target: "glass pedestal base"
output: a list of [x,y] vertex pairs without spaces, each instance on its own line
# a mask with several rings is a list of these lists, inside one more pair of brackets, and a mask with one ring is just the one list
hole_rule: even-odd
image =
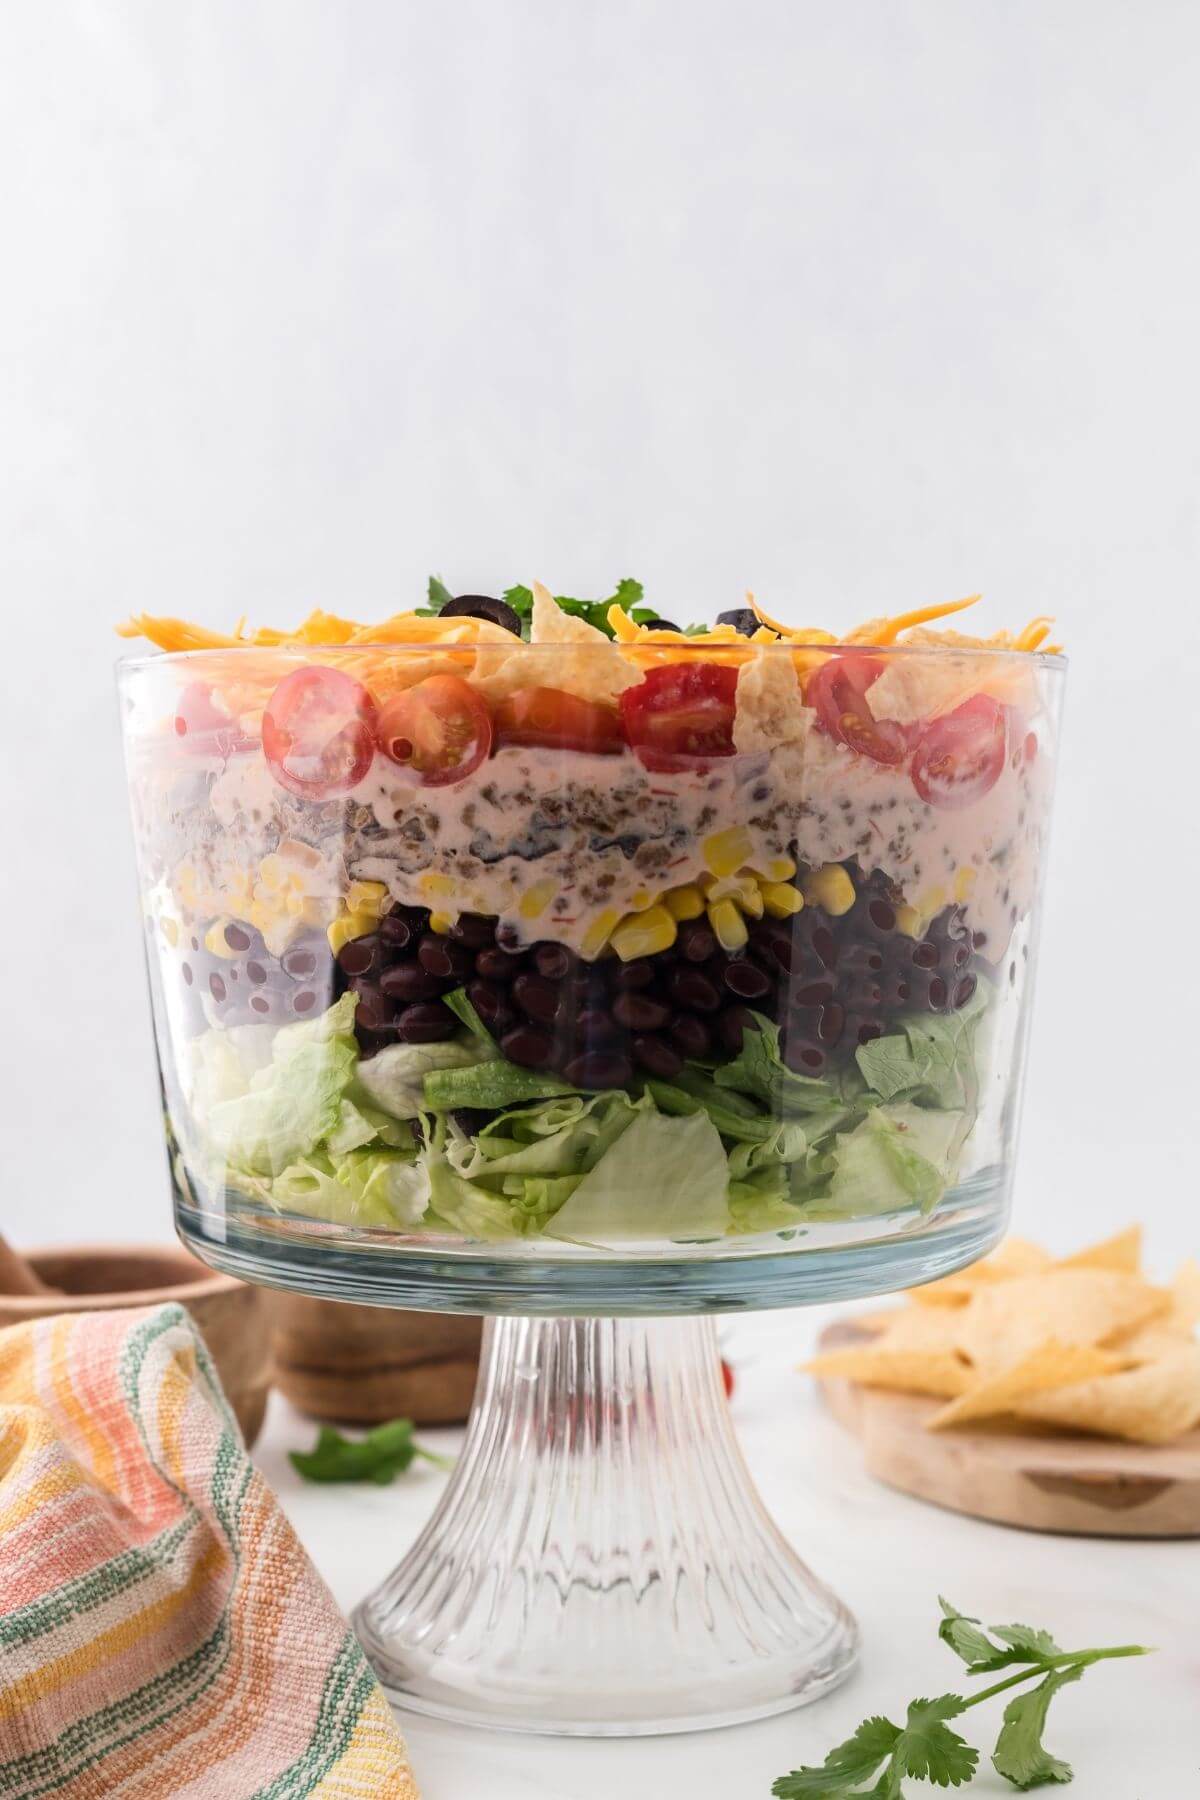
[[858,1632],[845,1607],[814,1578],[774,1527],[754,1489],[733,1435],[711,1319],[499,1318],[486,1325],[483,1359],[466,1444],[437,1512],[398,1568],[358,1609],[353,1623],[395,1706],[479,1726],[565,1735],[642,1735],[712,1728],[768,1715],[812,1701],[846,1676],[855,1661]]

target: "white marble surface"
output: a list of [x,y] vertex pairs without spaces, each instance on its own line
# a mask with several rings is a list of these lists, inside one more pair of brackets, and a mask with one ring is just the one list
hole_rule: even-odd
[[[807,1379],[793,1371],[830,1311],[750,1315],[727,1323],[722,1337],[738,1371],[734,1419],[765,1501],[790,1539],[857,1612],[865,1639],[860,1669],[844,1688],[813,1707],[755,1725],[657,1740],[556,1740],[479,1732],[407,1715],[403,1723],[426,1800],[610,1800],[615,1792],[625,1800],[767,1800],[773,1778],[802,1762],[814,1761],[872,1711],[892,1715],[916,1695],[961,1690],[957,1660],[936,1641],[936,1595],[942,1591],[963,1609],[999,1623],[1017,1619],[1048,1627],[1067,1646],[1137,1641],[1159,1646],[1155,1657],[1097,1668],[1055,1700],[1047,1742],[1075,1767],[1077,1800],[1160,1800],[1200,1792],[1200,1659],[1194,1622],[1200,1591],[1200,1544],[1142,1543],[1049,1537],[1010,1530],[946,1513],[883,1488],[864,1475],[855,1444],[820,1410]],[[341,1605],[348,1610],[406,1547],[435,1503],[442,1477],[422,1470],[386,1489],[307,1487],[293,1474],[284,1452],[310,1442],[314,1428],[276,1395],[256,1456]],[[987,1753],[1000,1723],[1001,1700],[967,1715],[962,1732]],[[967,1791],[981,1800],[1016,1792],[988,1768]],[[429,1443],[453,1449],[458,1433],[426,1433]]]

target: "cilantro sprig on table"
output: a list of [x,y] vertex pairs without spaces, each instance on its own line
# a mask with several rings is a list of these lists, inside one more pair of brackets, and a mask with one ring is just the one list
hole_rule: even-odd
[[[611,638],[613,634],[607,618],[608,609],[614,602],[620,605],[636,623],[648,623],[658,616],[653,609],[641,604],[644,590],[640,582],[631,577],[619,580],[613,593],[606,598],[592,601],[556,595],[556,602],[564,612],[581,618]],[[528,587],[517,585],[504,590],[501,596],[522,621],[523,635],[527,637],[533,602],[532,592]],[[422,616],[436,616],[453,597],[451,591],[438,576],[430,576],[428,587],[428,605],[419,610]]]
[[321,1426],[313,1451],[288,1453],[291,1463],[305,1479],[317,1482],[370,1481],[380,1485],[390,1484],[397,1474],[403,1474],[417,1457],[443,1468],[450,1467],[450,1461],[415,1442],[413,1421],[406,1419],[396,1419],[376,1427],[359,1440],[350,1440],[331,1426]]
[[777,1800],[838,1800],[859,1795],[864,1800],[905,1800],[904,1781],[926,1781],[941,1787],[960,1786],[973,1780],[980,1754],[946,1723],[972,1708],[1023,1683],[1036,1682],[1008,1702],[991,1761],[999,1774],[1020,1790],[1073,1780],[1071,1766],[1047,1752],[1042,1740],[1050,1701],[1061,1688],[1079,1679],[1090,1665],[1105,1660],[1147,1654],[1146,1648],[1135,1644],[1064,1652],[1045,1631],[1021,1625],[985,1628],[943,1600],[939,1636],[960,1658],[972,1677],[1016,1666],[1015,1672],[966,1698],[955,1693],[910,1702],[903,1727],[878,1714],[864,1721],[849,1739],[832,1749],[820,1767],[804,1767],[778,1779],[771,1790]]

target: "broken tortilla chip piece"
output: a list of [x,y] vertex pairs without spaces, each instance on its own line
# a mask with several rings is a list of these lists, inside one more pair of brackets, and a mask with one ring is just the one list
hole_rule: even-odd
[[1018,1238],[1008,1238],[986,1259],[953,1274],[910,1291],[907,1297],[918,1306],[963,1306],[982,1288],[997,1282],[1040,1271],[1053,1265],[1049,1253],[1032,1243]]
[[996,1373],[1039,1347],[1051,1337],[1065,1345],[1102,1344],[1168,1310],[1170,1296],[1137,1277],[1108,1269],[1059,1269],[1002,1282],[979,1292],[958,1316],[957,1346],[981,1373]]
[[1090,1345],[1066,1345],[1052,1339],[1042,1344],[1008,1368],[974,1381],[957,1397],[926,1421],[926,1429],[937,1430],[953,1425],[1011,1413],[1018,1401],[1040,1393],[1115,1373],[1128,1365],[1128,1357]]
[[1105,1269],[1139,1275],[1142,1267],[1142,1227],[1136,1224],[1098,1243],[1057,1262],[1055,1266],[1062,1269],[1083,1268]]
[[1200,1424],[1200,1345],[1188,1344],[1154,1361],[1129,1370],[1064,1387],[1018,1402],[1015,1409],[1020,1418],[1148,1444],[1167,1444]]
[[806,1371],[821,1377],[845,1378],[867,1386],[952,1398],[962,1393],[971,1380],[971,1372],[965,1363],[952,1352],[934,1353],[871,1346],[826,1352],[801,1366]]

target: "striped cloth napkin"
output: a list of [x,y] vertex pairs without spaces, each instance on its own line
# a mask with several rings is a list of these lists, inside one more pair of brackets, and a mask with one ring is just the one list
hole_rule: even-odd
[[0,1795],[30,1800],[250,1800],[418,1800],[403,1742],[359,1647],[264,1481],[250,1463],[202,1342],[182,1308],[55,1316],[0,1331]]

